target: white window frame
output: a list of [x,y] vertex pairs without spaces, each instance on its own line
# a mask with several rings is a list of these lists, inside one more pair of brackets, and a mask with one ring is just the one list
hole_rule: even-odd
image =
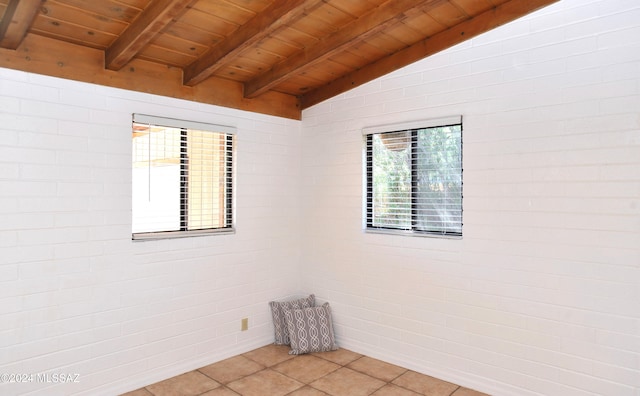
[[[363,139],[363,173],[364,177],[363,184],[363,227],[365,232],[370,233],[380,233],[413,236],[432,237],[462,239],[462,228],[463,223],[462,212],[462,201],[463,195],[462,186],[463,180],[462,176],[463,172],[462,160],[463,146],[462,138],[463,134],[462,127],[462,115],[453,116],[406,122],[402,123],[381,125],[366,127],[362,129]],[[418,230],[412,226],[404,228],[389,226],[378,226],[374,225],[374,202],[373,169],[369,161],[373,161],[373,158],[369,158],[369,150],[374,148],[368,146],[368,137],[372,135],[388,133],[409,132],[424,129],[451,126],[455,126],[460,124],[460,213],[459,232],[455,231],[449,232],[445,231],[425,230]],[[414,203],[410,203],[413,218]]]
[[[133,225],[132,228],[132,240],[153,240],[162,239],[179,238],[220,234],[228,234],[235,233],[235,195],[236,173],[236,128],[231,126],[176,119],[150,115],[134,113],[132,116],[132,124],[143,124],[187,130],[205,131],[224,134],[231,139],[231,148],[225,161],[225,171],[224,180],[220,182],[225,184],[225,209],[229,218],[222,227],[191,230],[186,229],[142,232],[133,232]],[[179,190],[175,193],[180,194]]]

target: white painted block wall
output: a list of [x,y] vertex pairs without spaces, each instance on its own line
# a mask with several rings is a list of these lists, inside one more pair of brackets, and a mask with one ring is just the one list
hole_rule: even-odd
[[[128,391],[272,342],[272,324],[267,302],[271,299],[299,293],[300,233],[298,194],[300,183],[300,122],[8,70],[0,68],[0,373],[50,373],[79,374],[79,383],[0,383],[0,394],[65,395],[69,394],[110,395]],[[140,113],[237,126],[236,234],[149,242],[131,241],[131,113]],[[249,318],[249,331],[240,332],[241,318]]]
[[[79,384],[0,384],[0,394],[117,394],[271,342],[272,332],[266,302],[275,297],[312,291],[333,304],[340,343],[346,347],[490,393],[509,395],[640,395],[640,19],[637,1],[565,1],[305,111],[301,122],[0,69],[0,373],[80,373]],[[130,242],[130,118],[133,111],[238,126],[237,235],[136,243]],[[453,114],[464,115],[464,239],[458,240],[394,237],[362,233],[362,127]],[[249,332],[239,332],[241,317],[250,317]]]
[[[564,0],[559,3],[304,111],[303,117],[304,279],[307,288],[332,303],[339,340],[342,346],[489,393],[500,395],[585,395],[640,396],[640,3],[636,1],[590,0]],[[461,114],[464,118],[464,236],[462,240],[405,237],[363,233],[362,196],[362,127]]]

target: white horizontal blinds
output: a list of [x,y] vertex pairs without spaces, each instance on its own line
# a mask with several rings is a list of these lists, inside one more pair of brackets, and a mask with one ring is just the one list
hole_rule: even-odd
[[231,194],[231,172],[229,163],[232,157],[232,140],[227,139],[228,134],[218,133],[213,133],[206,131],[188,130],[187,139],[187,183],[183,187],[182,193],[187,195],[186,230],[218,228],[231,226],[231,208],[227,201],[227,196]]
[[368,228],[405,230],[406,231],[455,235],[461,235],[462,221],[462,167],[461,141],[462,129],[459,117],[444,120],[444,122],[457,122],[452,124],[383,132],[369,128],[364,132],[367,136],[367,208],[366,219]]
[[[232,220],[233,134],[229,133],[233,128],[228,127],[148,116],[134,115],[133,132],[133,217],[133,233],[144,233],[205,230],[231,228]],[[198,128],[179,127],[180,124]]]
[[370,211],[368,221],[372,227],[391,228],[407,230],[411,230],[411,159],[410,155],[411,141],[410,132],[403,131],[369,135],[369,150],[371,154],[371,179],[368,188],[372,194],[370,198]]

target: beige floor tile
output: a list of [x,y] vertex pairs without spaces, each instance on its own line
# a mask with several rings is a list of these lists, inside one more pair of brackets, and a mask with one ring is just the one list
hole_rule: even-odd
[[290,348],[289,346],[272,344],[247,352],[242,355],[264,366],[269,367],[280,363],[286,360],[293,358],[295,356],[289,354]]
[[237,393],[223,386],[222,386],[215,389],[202,394],[201,396],[242,396]]
[[144,388],[142,388],[120,395],[123,396],[152,396],[154,395]]
[[319,378],[328,374],[336,370],[341,367],[340,365],[318,357],[310,355],[300,355],[272,367],[272,369],[286,375],[303,383],[308,384]]
[[363,355],[344,349],[339,349],[335,351],[322,352],[318,353],[313,353],[313,355],[331,361],[340,365],[346,365],[355,360],[363,356]]
[[331,396],[326,393],[316,389],[309,386],[305,386],[293,392],[286,396]]
[[295,356],[289,354],[289,346],[268,345],[254,350],[125,394],[120,396],[187,396],[191,395],[208,396],[385,396],[490,396],[485,394],[425,375],[344,349],[334,351]]
[[402,388],[398,386],[392,384],[388,384],[383,387],[377,391],[372,394],[372,396],[421,396],[420,394],[407,389]]
[[450,396],[459,386],[436,378],[410,371],[406,372],[392,382],[394,384],[428,396]]
[[407,369],[372,358],[364,356],[347,365],[347,367],[387,382],[391,381],[407,371]]
[[302,383],[270,369],[266,369],[259,372],[233,382],[226,384],[230,389],[244,396],[278,396],[285,395],[304,386]]
[[261,370],[266,367],[252,360],[240,355],[197,369],[202,373],[215,380],[223,384],[226,384]]
[[452,396],[490,396],[489,394],[483,393],[470,389],[461,387],[455,392],[454,392]]
[[334,372],[311,383],[310,385],[315,388],[325,392],[333,396],[362,396],[371,394],[385,385],[383,381],[355,371],[345,367],[343,367]]
[[184,396],[197,395],[216,388],[220,386],[220,384],[212,379],[197,371],[193,371],[174,377],[146,387],[154,396]]

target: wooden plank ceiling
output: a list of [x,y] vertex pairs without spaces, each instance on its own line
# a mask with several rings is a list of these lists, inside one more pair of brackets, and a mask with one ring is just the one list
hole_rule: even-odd
[[301,110],[550,4],[558,0],[176,0],[0,0],[0,66],[42,74],[185,99],[296,119],[300,118]]

